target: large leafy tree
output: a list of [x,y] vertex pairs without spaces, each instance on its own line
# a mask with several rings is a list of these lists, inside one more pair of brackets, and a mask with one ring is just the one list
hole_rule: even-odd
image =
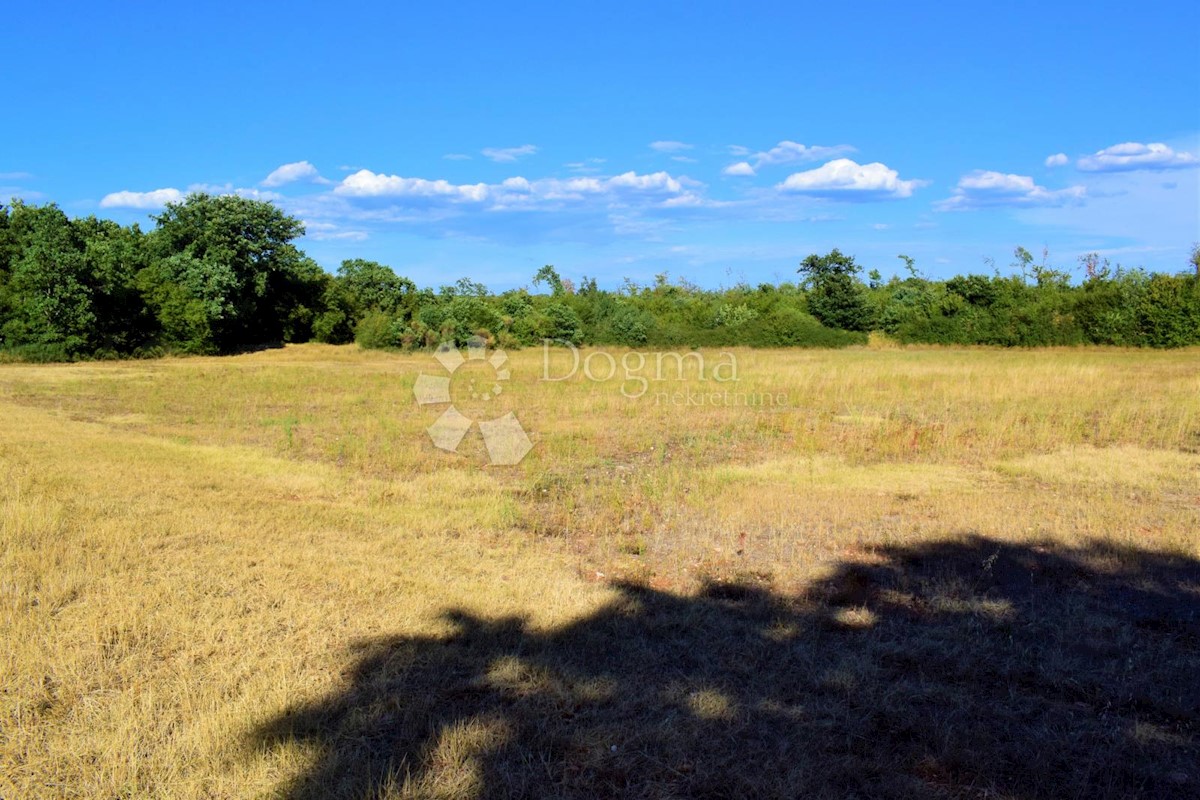
[[804,278],[804,282],[809,290],[808,301],[810,313],[826,326],[851,331],[865,331],[871,328],[873,315],[865,293],[865,288],[857,277],[861,269],[851,256],[845,255],[835,248],[826,255],[811,254],[803,260],[798,271]]
[[73,358],[88,354],[94,347],[93,335],[96,318],[91,281],[82,243],[65,214],[54,204],[37,207],[16,201],[6,216],[4,238],[5,281],[0,293],[0,339],[5,347],[23,350],[29,357],[53,359]]
[[416,286],[411,280],[397,275],[391,268],[377,262],[360,259],[344,260],[338,270],[338,282],[355,317],[362,317],[367,311],[376,310],[392,316],[411,316],[410,302],[416,294]]
[[387,326],[375,326],[390,329],[393,322],[403,322],[415,316],[418,305],[418,292],[414,283],[408,279],[397,275],[391,268],[377,262],[361,259],[350,259],[342,262],[336,277],[328,282],[323,297],[323,310],[314,322],[314,335],[318,340],[333,343],[343,343],[353,340],[357,325],[369,315],[388,320]]
[[158,227],[150,236],[151,261],[138,279],[169,343],[191,352],[226,352],[250,345],[285,341],[289,332],[287,309],[294,306],[297,287],[311,286],[314,293],[321,290],[312,265],[291,242],[305,232],[303,224],[270,203],[232,195],[216,196],[194,194],[155,217]]
[[156,334],[156,325],[136,285],[137,275],[147,262],[145,236],[137,225],[124,227],[112,221],[90,217],[72,220],[75,235],[81,244],[85,268],[93,293],[93,308],[95,315],[93,342],[98,351],[112,354],[129,353],[148,343]]

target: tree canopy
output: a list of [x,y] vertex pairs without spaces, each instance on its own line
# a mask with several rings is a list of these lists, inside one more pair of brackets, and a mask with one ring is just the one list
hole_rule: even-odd
[[901,254],[905,274],[885,281],[875,268],[865,284],[858,260],[838,249],[806,256],[799,265],[800,283],[746,285],[707,290],[661,273],[644,285],[628,278],[617,291],[600,289],[594,279],[582,278],[578,288],[548,264],[531,276],[531,286],[547,285],[548,295],[523,288],[497,293],[467,276],[437,289],[421,288],[378,261],[351,258],[330,275],[296,246],[305,226],[272,203],[230,195],[216,196],[200,193],[166,207],[149,231],[92,217],[72,219],[54,204],[0,206],[0,355],[39,361],[181,353],[228,353],[251,347],[311,340],[386,348],[431,347],[448,340],[461,344],[476,336],[503,347],[534,345],[548,339],[561,343],[665,347],[730,346],[841,346],[865,342],[867,332],[877,331],[902,342],[1020,346],[1095,344],[1172,347],[1200,344],[1200,246],[1179,274],[1158,274],[1115,266],[1093,253],[1080,259],[1078,282],[1068,271],[1017,247],[1011,273],[959,275],[942,281],[925,278],[912,259]]

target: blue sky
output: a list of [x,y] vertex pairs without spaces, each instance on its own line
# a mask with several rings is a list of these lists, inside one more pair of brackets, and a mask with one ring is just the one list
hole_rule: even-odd
[[198,188],[269,198],[308,223],[303,248],[328,269],[351,257],[376,258],[427,286],[469,276],[498,289],[525,284],[542,263],[616,287],[625,276],[643,283],[662,271],[708,286],[792,279],[800,258],[836,246],[888,276],[906,253],[933,277],[1007,266],[1017,244],[1070,268],[1079,254],[1095,250],[1122,264],[1179,272],[1200,235],[1200,74],[1195,45],[1200,13],[1195,3],[726,3],[645,1],[637,3],[207,3],[166,5],[21,3],[5,10],[0,45],[8,69],[0,141],[0,196],[56,202],[70,213],[144,222],[166,202]]

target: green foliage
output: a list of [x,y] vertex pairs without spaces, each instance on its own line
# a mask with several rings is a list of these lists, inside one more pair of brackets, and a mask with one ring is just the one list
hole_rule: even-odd
[[714,325],[732,328],[739,328],[758,317],[758,312],[745,303],[737,304],[723,304],[718,307],[714,319]]
[[549,323],[545,337],[558,341],[567,341],[578,345],[582,340],[582,322],[578,314],[570,307],[562,303],[551,303],[546,308],[544,314]]
[[196,194],[166,208],[150,233],[92,217],[71,220],[53,204],[0,206],[0,357],[36,360],[153,356],[165,352],[220,353],[263,344],[314,340],[339,344],[354,341],[368,348],[429,348],[447,340],[463,346],[474,335],[506,348],[540,344],[544,341],[648,347],[748,346],[765,347],[838,347],[865,343],[867,330],[879,330],[902,342],[1020,346],[1095,344],[1172,347],[1200,344],[1200,245],[1193,249],[1185,274],[1169,275],[1114,268],[1093,253],[1080,259],[1083,281],[1073,285],[1067,273],[1017,247],[1013,275],[964,275],[937,282],[924,277],[911,258],[901,255],[907,275],[885,281],[877,269],[863,285],[860,265],[837,249],[803,259],[800,282],[706,290],[661,272],[647,286],[627,279],[618,292],[601,290],[594,279],[582,278],[578,291],[550,265],[540,268],[532,283],[549,285],[550,294],[531,294],[525,287],[494,295],[481,283],[465,278],[436,290],[419,288],[384,264],[360,259],[347,259],[331,276],[292,244],[304,227],[271,204],[237,197]]
[[633,347],[638,347],[646,344],[654,324],[654,318],[648,313],[632,305],[625,303],[620,303],[613,311],[609,320],[612,343]]
[[805,258],[798,271],[804,278],[804,283],[809,289],[808,307],[811,314],[828,327],[851,331],[869,331],[873,324],[873,315],[865,293],[865,288],[857,277],[861,269],[851,256],[844,255],[836,248],[824,256],[812,254]]
[[378,310],[371,310],[355,325],[355,341],[362,347],[368,349],[387,349],[397,347],[400,342],[395,320],[385,312]]
[[537,306],[528,314],[514,322],[514,332],[518,341],[525,345],[540,344],[546,340],[561,343],[580,344],[583,340],[583,324],[579,314],[563,302],[552,301],[543,305]]
[[307,295],[306,284],[315,291],[317,282],[307,260],[291,242],[303,233],[303,225],[270,203],[229,195],[215,197],[205,194],[192,194],[181,203],[169,204],[163,213],[155,217],[158,228],[151,234],[152,261],[138,278],[148,302],[160,322],[167,343],[189,352],[229,352],[248,345],[286,341],[290,320],[280,317],[278,310],[289,305],[289,294]]
[[326,294],[326,309],[315,316],[312,327],[314,341],[332,344],[344,344],[354,340],[353,320],[345,309],[337,307]]
[[146,263],[145,237],[136,224],[127,228],[108,220],[89,217],[72,221],[76,236],[82,246],[86,272],[93,288],[93,307],[95,319],[92,335],[92,345],[97,352],[117,354],[134,352],[151,342],[155,334],[155,323],[136,285],[136,276]]
[[1152,347],[1181,347],[1200,342],[1200,277],[1189,275],[1175,276],[1159,274],[1150,277],[1136,301],[1135,313],[1142,341]]
[[759,322],[748,325],[746,343],[756,347],[841,347],[866,343],[867,338],[865,334],[828,328],[820,323],[816,318],[794,306],[782,305],[775,308]]
[[1119,272],[1113,276],[1101,276],[1093,269],[1091,278],[1085,281],[1076,299],[1075,313],[1086,341],[1098,344],[1123,346],[1138,344],[1140,337],[1137,310],[1148,277],[1140,271],[1127,273]]
[[552,296],[557,297],[562,296],[565,292],[565,286],[558,273],[552,265],[545,265],[536,273],[533,282],[533,286],[538,286],[545,282],[550,286],[552,292]]
[[94,289],[83,247],[69,219],[53,204],[42,207],[29,206],[17,202],[6,220],[11,249],[0,307],[4,312],[0,335],[6,348],[34,360],[65,360],[87,355],[95,344],[93,333],[97,322],[94,301]]
[[345,312],[352,318],[359,318],[371,311],[380,311],[386,314],[411,316],[413,299],[417,288],[409,279],[398,276],[392,269],[376,262],[359,259],[344,260],[338,270],[337,286],[344,301]]

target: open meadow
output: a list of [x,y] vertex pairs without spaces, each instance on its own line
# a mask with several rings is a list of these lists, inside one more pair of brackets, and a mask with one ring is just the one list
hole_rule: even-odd
[[477,426],[453,453],[434,448],[426,431],[447,406],[413,399],[418,375],[446,376],[435,355],[308,344],[235,356],[0,368],[0,798],[727,797],[1200,797],[1200,350],[861,348],[838,350],[712,350],[641,360],[624,350],[508,351],[507,381],[473,360],[452,374],[454,406],[477,422],[513,412],[534,446],[516,466],[492,465]]

